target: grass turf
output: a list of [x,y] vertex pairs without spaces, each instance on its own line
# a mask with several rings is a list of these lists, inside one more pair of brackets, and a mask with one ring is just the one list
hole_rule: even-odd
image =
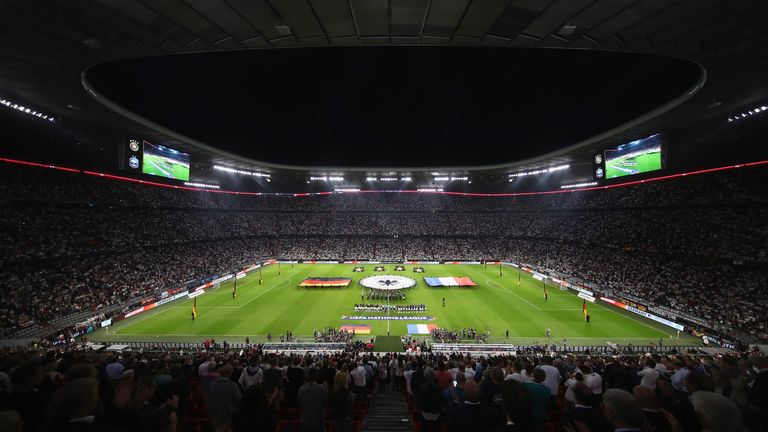
[[404,351],[400,336],[386,336],[380,335],[375,337],[374,351],[379,352],[402,352]]
[[[633,158],[622,157],[606,161],[606,178],[608,179],[635,174],[661,169],[661,152],[656,152],[643,154]],[[629,161],[633,162],[637,165],[631,166],[625,166],[624,164]]]
[[189,180],[189,166],[171,160],[163,157],[149,154],[145,154],[143,164],[143,173],[158,176],[170,178],[187,181]]
[[[592,324],[584,323],[581,299],[554,286],[548,286],[548,301],[544,300],[542,283],[523,271],[518,287],[518,269],[506,266],[499,275],[499,266],[465,265],[418,265],[427,269],[424,274],[414,273],[408,264],[405,272],[393,272],[394,265],[386,265],[386,273],[373,272],[373,265],[367,265],[365,273],[352,273],[353,264],[284,264],[263,268],[263,284],[259,284],[259,273],[255,272],[238,281],[237,298],[233,299],[231,281],[197,298],[198,320],[191,320],[192,299],[178,300],[118,323],[110,329],[108,335],[102,328],[90,336],[94,341],[200,341],[207,337],[239,343],[249,336],[252,341],[263,340],[270,331],[274,340],[289,330],[304,340],[311,338],[313,330],[347,324],[369,324],[372,328],[371,335],[358,335],[361,340],[387,334],[387,321],[341,321],[341,315],[376,315],[372,313],[354,313],[353,305],[360,302],[361,289],[356,284],[361,278],[376,274],[398,274],[416,278],[418,287],[407,292],[407,299],[395,304],[426,304],[427,312],[410,315],[435,315],[435,321],[390,321],[390,335],[405,335],[408,324],[435,324],[441,328],[458,329],[469,327],[491,332],[491,342],[506,342],[524,344],[547,341],[545,334],[547,327],[552,331],[551,343],[560,343],[565,336],[570,345],[603,345],[607,342],[638,345],[654,345],[663,337],[665,345],[700,345],[700,340],[684,334],[677,339],[675,330],[626,311],[602,305],[587,303]],[[339,276],[352,277],[355,281],[347,288],[297,288],[298,284],[306,277]],[[423,281],[423,276],[466,276],[478,283],[478,287],[429,288]],[[446,307],[442,307],[442,298],[446,299]],[[366,299],[365,303],[381,303]],[[507,329],[511,338],[504,336]]]

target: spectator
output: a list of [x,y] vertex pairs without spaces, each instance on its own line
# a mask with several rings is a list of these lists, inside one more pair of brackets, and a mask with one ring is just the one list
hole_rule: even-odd
[[453,385],[447,389],[443,391],[443,396],[447,404],[455,403],[460,405],[464,403],[465,399],[464,387],[467,381],[466,375],[462,373],[456,375],[455,385]]
[[43,431],[106,431],[111,429],[107,426],[95,423],[95,414],[99,402],[98,393],[98,381],[94,379],[77,379],[63,385],[54,395],[48,408],[47,419]]
[[328,389],[323,385],[317,383],[318,371],[314,366],[310,366],[307,370],[306,384],[303,384],[299,389],[297,395],[297,401],[299,406],[303,409],[301,418],[304,431],[311,432],[323,432],[325,425],[324,407],[328,401]]
[[605,416],[608,421],[615,429],[628,432],[633,431],[640,431],[644,421],[644,414],[640,403],[636,400],[632,394],[623,390],[612,388],[605,392],[603,398]]
[[739,432],[743,430],[742,415],[735,403],[724,396],[710,392],[700,391],[691,395],[690,398],[703,431],[712,432]]
[[551,389],[545,384],[546,376],[546,372],[542,369],[535,369],[533,373],[533,382],[527,382],[523,384],[528,395],[530,402],[531,411],[530,420],[531,424],[534,429],[541,427],[546,419],[546,412],[552,397]]
[[594,395],[591,389],[583,383],[577,382],[572,387],[573,391],[574,403],[573,407],[564,414],[563,419],[563,424],[570,424],[575,425],[576,422],[582,423],[586,425],[590,432],[608,432],[612,430],[611,426],[604,417],[594,405]]
[[637,374],[641,377],[641,381],[640,385],[644,386],[650,389],[656,389],[656,381],[659,379],[660,375],[659,371],[656,368],[656,364],[654,360],[649,358],[645,363],[645,368]]
[[335,376],[333,393],[330,398],[333,415],[333,430],[339,432],[352,432],[352,418],[353,396],[349,389],[349,376],[344,372],[338,371]]
[[542,364],[537,368],[545,372],[545,379],[544,383],[550,390],[551,395],[553,400],[557,394],[559,389],[560,375],[559,370],[552,365],[552,359],[549,355],[542,358]]
[[233,414],[239,406],[241,399],[241,393],[236,383],[231,380],[232,368],[231,364],[225,364],[220,371],[220,376],[211,382],[208,394],[208,408],[209,416],[217,432],[225,431],[230,429]]

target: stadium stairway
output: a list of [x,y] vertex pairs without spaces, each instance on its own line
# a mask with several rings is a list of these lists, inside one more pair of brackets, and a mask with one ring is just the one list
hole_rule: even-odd
[[370,405],[366,419],[364,431],[369,432],[397,431],[409,432],[413,432],[413,427],[409,419],[408,411],[408,407],[401,393],[390,391],[378,392]]

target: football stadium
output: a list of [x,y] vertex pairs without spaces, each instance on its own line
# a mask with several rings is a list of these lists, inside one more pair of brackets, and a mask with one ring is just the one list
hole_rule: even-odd
[[768,420],[768,124],[767,3],[751,1],[603,0],[76,0],[0,1],[0,431],[19,432],[355,432],[766,431]]

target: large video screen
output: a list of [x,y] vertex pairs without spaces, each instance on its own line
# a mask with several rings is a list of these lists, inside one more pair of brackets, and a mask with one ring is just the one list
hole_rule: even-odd
[[662,168],[662,141],[660,133],[645,138],[633,141],[605,151],[605,177],[609,179],[648,172],[658,170]]
[[154,144],[144,141],[143,146],[143,154],[142,173],[185,181],[189,181],[189,155],[170,148]]

